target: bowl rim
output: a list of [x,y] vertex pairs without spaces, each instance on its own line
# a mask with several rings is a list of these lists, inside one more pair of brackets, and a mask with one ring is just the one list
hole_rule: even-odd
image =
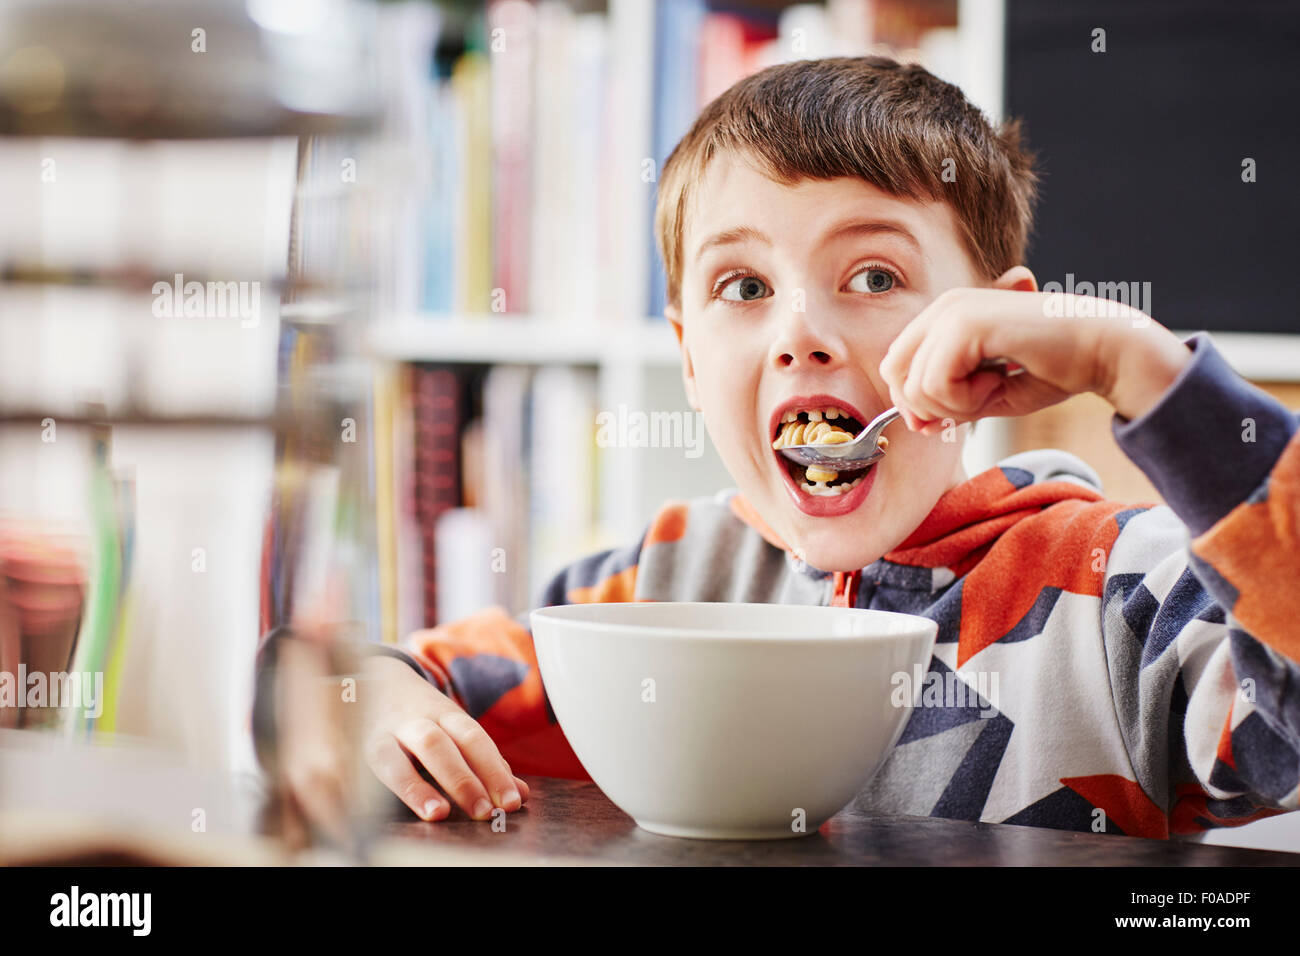
[[[633,601],[629,602],[597,602],[551,605],[529,611],[530,631],[537,617],[582,629],[675,640],[706,640],[713,637],[805,643],[820,641],[837,642],[873,641],[924,638],[928,628],[921,625],[928,624],[935,632],[930,638],[937,639],[938,622],[923,616],[879,609],[833,607],[825,605],[802,605],[755,602],[702,601],[686,602]],[[687,628],[653,624],[602,622],[567,616],[566,612],[594,607],[628,607],[649,604],[687,607],[724,605],[740,607],[779,608],[796,608],[814,611],[853,612],[879,617],[903,618],[916,622],[913,630],[901,633],[873,634],[817,634],[810,636],[747,630],[708,628]]]

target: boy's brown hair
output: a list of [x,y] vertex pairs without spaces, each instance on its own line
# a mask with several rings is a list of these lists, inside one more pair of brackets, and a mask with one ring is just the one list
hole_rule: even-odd
[[769,67],[741,81],[708,104],[665,162],[659,183],[654,229],[667,276],[667,303],[680,307],[685,221],[693,192],[712,157],[725,150],[750,160],[775,181],[790,185],[805,179],[860,178],[893,196],[947,202],[955,213],[965,245],[978,271],[991,280],[1024,260],[1036,192],[1033,158],[1021,145],[1018,123],[1012,121],[995,130],[959,89],[915,65],[904,65],[885,57],[868,56],[799,61]]

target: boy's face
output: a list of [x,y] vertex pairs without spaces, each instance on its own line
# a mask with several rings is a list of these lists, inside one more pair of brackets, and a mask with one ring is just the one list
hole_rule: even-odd
[[667,310],[682,339],[684,381],[692,406],[701,411],[712,440],[740,491],[781,539],[813,566],[825,570],[853,570],[865,566],[901,543],[924,519],[943,492],[966,479],[960,463],[967,425],[931,437],[910,432],[900,418],[886,428],[889,451],[850,491],[824,483],[814,495],[803,489],[802,470],[771,447],[788,412],[841,410],[835,421],[855,433],[892,404],[878,367],[893,339],[924,307],[948,288],[983,285],[960,241],[956,219],[948,205],[895,198],[855,177],[782,186],[725,153],[711,160],[685,224],[680,310]]

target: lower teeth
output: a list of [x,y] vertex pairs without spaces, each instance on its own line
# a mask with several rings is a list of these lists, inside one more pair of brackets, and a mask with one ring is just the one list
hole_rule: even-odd
[[860,484],[864,477],[865,473],[850,481],[840,483],[832,487],[823,482],[803,482],[802,487],[808,494],[816,496],[838,496],[846,493]]

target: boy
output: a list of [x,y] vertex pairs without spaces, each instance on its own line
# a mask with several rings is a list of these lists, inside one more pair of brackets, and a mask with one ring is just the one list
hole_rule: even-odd
[[[930,672],[941,687],[950,671],[971,688],[998,688],[976,702],[924,701],[858,805],[873,810],[1166,838],[1246,822],[1297,807],[1300,735],[1300,607],[1293,585],[1300,567],[1300,446],[1293,414],[1233,373],[1203,334],[1184,342],[1140,312],[1115,304],[1042,295],[1023,263],[1035,178],[1013,124],[995,132],[957,90],[919,68],[872,57],[799,62],[772,67],[739,83],[706,108],[663,167],[655,225],[668,280],[668,317],[681,345],[684,383],[738,489],[661,508],[636,545],[595,555],[558,573],[541,604],[635,600],[771,602],[869,607],[926,615],[940,624]],[[416,771],[419,764],[475,819],[519,808],[528,790],[512,771],[585,778],[547,706],[526,624],[496,609],[410,637],[406,649],[367,661],[386,688],[368,735],[367,757],[378,778],[425,820],[445,819],[450,803]],[[1025,414],[1087,390],[1112,403],[1114,437],[1163,494],[1169,506],[1122,505],[1103,498],[1094,471],[1062,451],[1027,452],[971,478],[961,470],[962,438],[978,417]],[[772,448],[788,427],[818,421],[853,432],[894,403],[903,413],[885,457],[862,477],[808,474]],[[975,369],[981,359],[1002,356],[1025,368],[1014,378]],[[309,791],[311,768],[289,775]]]

